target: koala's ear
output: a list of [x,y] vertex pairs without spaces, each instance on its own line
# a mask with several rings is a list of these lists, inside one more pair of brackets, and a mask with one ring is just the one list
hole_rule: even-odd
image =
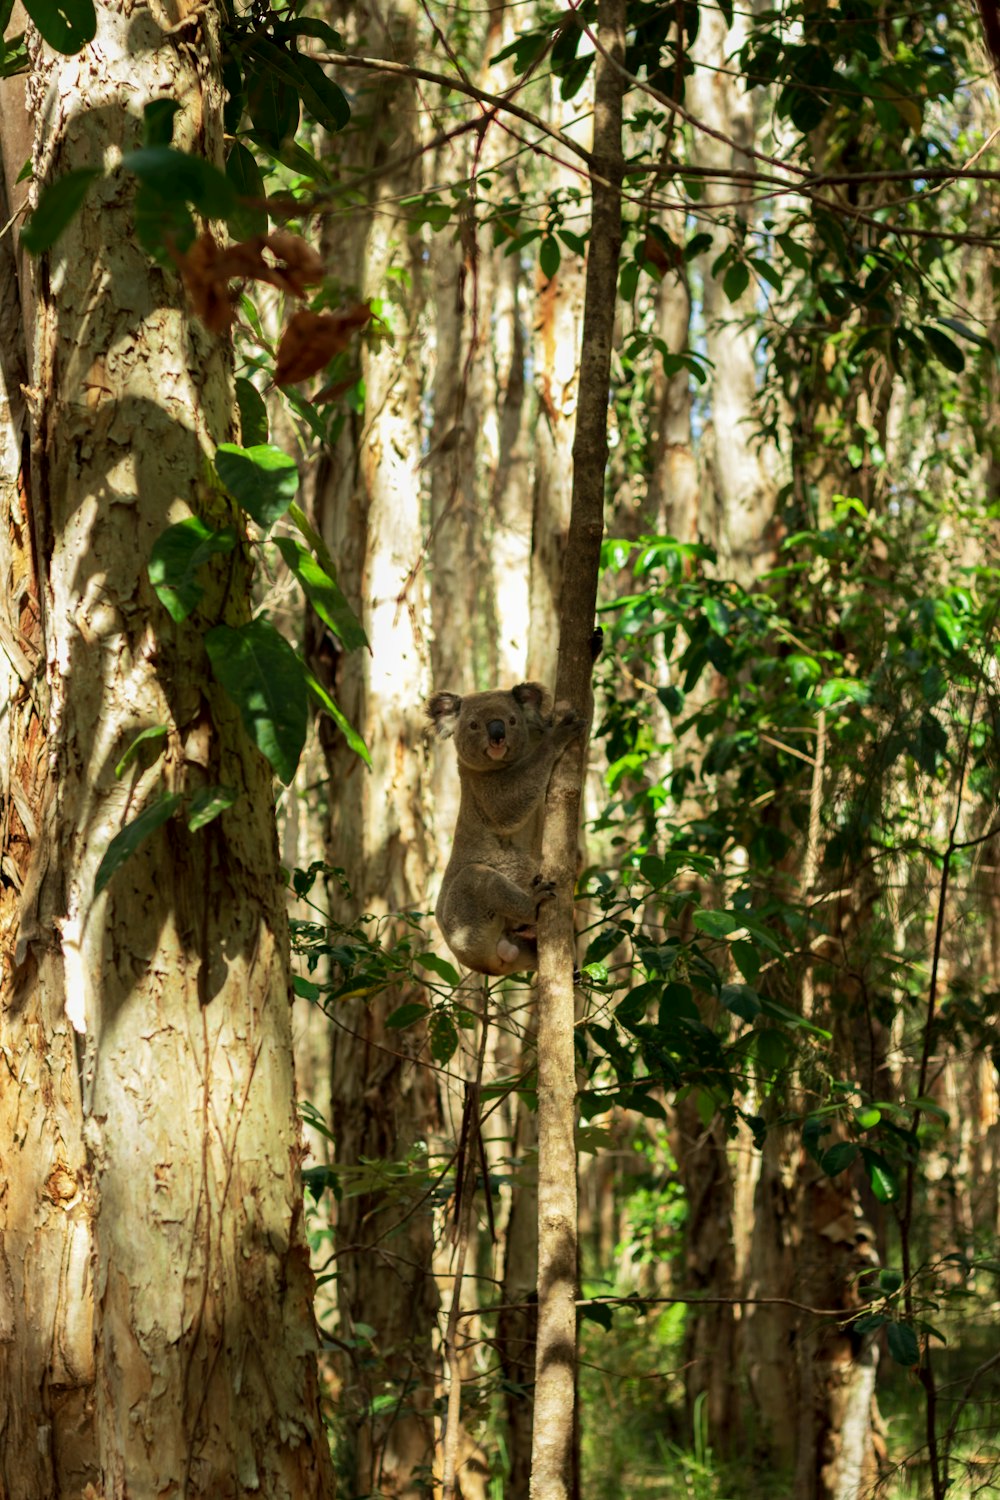
[[444,739],[452,736],[456,728],[462,701],[459,696],[449,692],[440,692],[433,695],[426,705],[426,713],[433,723],[437,737]]
[[527,708],[532,708],[540,712],[543,710],[547,696],[546,691],[541,684],[534,682],[527,682],[516,685],[512,690],[512,695],[521,706]]

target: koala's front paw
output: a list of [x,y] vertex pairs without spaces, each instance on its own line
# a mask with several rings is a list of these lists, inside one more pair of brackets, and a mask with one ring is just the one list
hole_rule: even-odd
[[540,873],[534,877],[532,884],[532,892],[535,897],[537,905],[541,905],[544,901],[550,899],[556,892],[556,881],[544,878]]
[[555,708],[553,719],[553,726],[560,741],[566,743],[584,732],[586,721],[585,716],[572,706],[566,703],[558,703]]

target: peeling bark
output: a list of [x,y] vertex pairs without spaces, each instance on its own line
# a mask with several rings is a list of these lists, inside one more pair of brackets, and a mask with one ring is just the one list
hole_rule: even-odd
[[[106,1500],[141,1494],[323,1496],[332,1493],[332,1470],[318,1407],[311,1279],[304,1241],[290,1030],[288,940],[268,767],[249,743],[234,709],[209,682],[196,623],[174,626],[153,596],[144,567],[154,540],[169,522],[227,509],[204,476],[216,443],[230,435],[232,395],[228,349],[188,320],[175,278],[154,270],[134,240],[132,180],[111,170],[40,267],[38,356],[32,384],[33,439],[29,497],[34,571],[19,594],[23,609],[37,587],[45,679],[14,755],[21,776],[44,736],[45,790],[24,833],[32,849],[22,886],[16,990],[4,992],[4,1059],[16,1048],[28,1070],[3,1091],[4,1109],[21,1107],[6,1170],[4,1249],[17,1290],[7,1359],[20,1384],[3,1386],[2,1464],[11,1495],[77,1496],[90,1477]],[[138,3],[99,6],[96,41],[71,59],[32,43],[36,182],[103,161],[110,168],[141,140],[141,106],[154,97],[178,99],[177,143],[220,159],[222,102],[216,11],[208,5],[180,20]],[[174,821],[144,842],[95,900],[94,876],[112,835],[163,789],[184,793],[221,783],[239,791],[237,806],[197,834]],[[225,598],[220,576],[206,595],[201,622],[246,620],[248,567],[235,561]],[[137,732],[155,723],[168,726],[163,757],[119,780],[113,768]],[[14,1414],[33,1412],[40,1393],[48,1412],[22,1451]],[[14,536],[17,512],[6,511],[3,530]]]

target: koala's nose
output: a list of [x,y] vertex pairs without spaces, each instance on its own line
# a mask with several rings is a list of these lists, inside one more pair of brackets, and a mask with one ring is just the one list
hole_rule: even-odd
[[503,719],[495,719],[488,722],[486,726],[489,739],[491,744],[498,745],[503,743],[505,739],[505,731],[506,727]]

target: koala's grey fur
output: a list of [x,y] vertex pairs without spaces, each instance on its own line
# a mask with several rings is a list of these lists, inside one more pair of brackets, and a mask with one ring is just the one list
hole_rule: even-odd
[[496,691],[460,697],[448,692],[435,693],[426,707],[440,738],[455,737],[462,796],[452,849],[436,909],[436,918],[451,951],[468,969],[498,977],[537,968],[537,953],[533,928],[539,904],[553,893],[555,883],[541,879],[539,871],[544,801],[553,765],[570,742],[584,731],[584,718],[573,709],[562,705],[553,717],[548,712],[545,690],[537,683],[521,683],[509,691]]

